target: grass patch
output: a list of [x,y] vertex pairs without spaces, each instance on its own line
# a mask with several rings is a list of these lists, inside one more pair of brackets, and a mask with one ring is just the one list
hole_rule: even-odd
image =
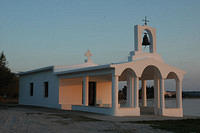
[[68,125],[70,122],[62,120],[56,120],[52,122],[58,123],[64,125]]
[[51,116],[56,116],[60,117],[64,119],[66,119],[70,121],[74,121],[78,122],[85,121],[102,121],[97,119],[91,118],[90,118],[83,116],[76,115],[70,114],[48,114]]
[[25,114],[30,115],[42,115],[44,113],[38,113],[40,112],[36,113],[29,112]]
[[132,133],[137,131],[135,130],[131,129],[133,130],[129,129],[124,129],[115,128],[111,129],[105,129],[101,131],[105,132],[109,132],[122,133]]
[[185,119],[183,120],[169,120],[153,121],[146,121],[130,122],[131,123],[148,124],[150,124],[152,128],[159,129],[169,131],[177,133],[195,133],[200,132],[200,119]]
[[59,119],[52,121],[63,125],[67,125],[74,122],[89,122],[94,121],[92,122],[99,121],[101,120],[85,117],[86,116],[82,116],[71,114],[48,114],[47,120],[48,119],[55,119],[55,117],[60,117],[60,119]]

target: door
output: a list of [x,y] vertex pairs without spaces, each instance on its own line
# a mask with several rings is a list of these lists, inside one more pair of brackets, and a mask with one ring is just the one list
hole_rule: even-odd
[[89,82],[89,106],[95,106],[96,102],[96,82]]

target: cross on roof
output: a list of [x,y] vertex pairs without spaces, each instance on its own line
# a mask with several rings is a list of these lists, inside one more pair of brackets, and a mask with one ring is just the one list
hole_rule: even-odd
[[144,25],[148,25],[146,24],[150,21],[146,19],[148,18],[145,16],[145,19],[141,20],[144,21]]
[[92,55],[89,49],[85,54],[85,55],[87,58],[88,59],[84,62],[91,62],[91,58],[90,58]]

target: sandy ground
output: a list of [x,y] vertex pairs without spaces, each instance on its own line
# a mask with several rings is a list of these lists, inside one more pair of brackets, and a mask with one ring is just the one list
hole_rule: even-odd
[[[152,133],[167,132],[160,130],[151,128],[150,125],[131,123],[127,121],[142,120],[146,118],[141,119],[137,117],[137,118],[131,117],[133,118],[125,117],[117,117],[101,115],[88,113],[78,112],[64,111],[51,109],[32,107],[19,106],[13,107],[0,106],[0,132],[3,133]],[[152,117],[148,117],[148,119],[153,119]]]

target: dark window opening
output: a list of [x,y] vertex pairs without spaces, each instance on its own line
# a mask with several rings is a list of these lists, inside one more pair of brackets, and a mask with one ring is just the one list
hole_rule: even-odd
[[33,96],[33,90],[34,84],[32,83],[30,83],[30,96]]
[[89,106],[95,106],[96,102],[96,82],[89,82],[89,96],[88,103],[89,101]]
[[48,97],[48,82],[44,82],[44,90],[45,88],[44,93],[45,91],[44,97]]

